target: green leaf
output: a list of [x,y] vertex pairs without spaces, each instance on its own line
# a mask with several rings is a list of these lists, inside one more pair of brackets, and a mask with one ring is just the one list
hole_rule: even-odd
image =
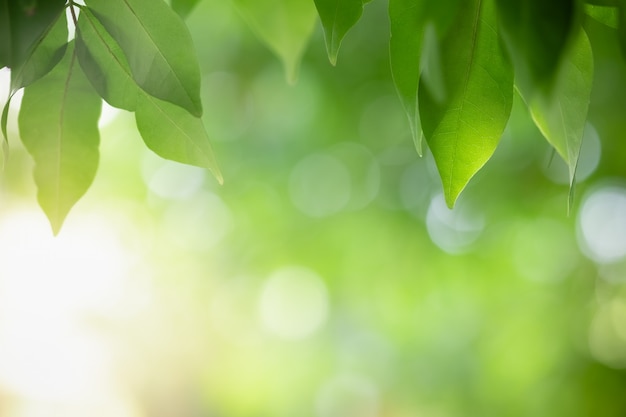
[[[393,79],[402,103],[408,117],[413,139],[418,153],[422,156],[421,128],[417,103],[418,89],[420,76],[424,63],[439,65],[436,60],[427,60],[422,57],[427,27],[432,27],[437,37],[442,36],[448,29],[457,11],[459,0],[441,0],[437,2],[408,0],[390,0],[389,5],[390,28],[391,32],[390,45],[390,61]],[[430,51],[439,54],[437,46],[431,45]],[[429,59],[433,56],[428,54]]]
[[3,68],[9,65],[10,61],[11,53],[11,47],[10,43],[11,37],[9,14],[9,0],[0,0],[0,68]]
[[590,99],[593,77],[593,57],[590,42],[585,32],[581,28],[565,55],[556,77],[554,89],[551,94],[536,94],[528,101],[533,120],[549,143],[553,146],[569,167],[570,184],[573,185]]
[[87,0],[86,4],[120,46],[126,57],[134,79],[145,91],[154,96],[182,107],[198,117],[202,114],[200,95],[200,71],[191,37],[187,28],[182,20],[164,1],[146,0]]
[[3,15],[0,20],[3,26],[0,59],[6,59],[6,64],[11,68],[19,67],[30,55],[35,46],[48,29],[64,11],[66,0],[32,0],[28,1],[16,0],[5,0],[0,3],[0,11]]
[[585,13],[597,21],[605,25],[614,29],[618,27],[619,13],[617,7],[611,7],[591,5],[586,4],[584,8]]
[[65,13],[61,13],[53,24],[47,29],[39,40],[35,44],[30,55],[21,65],[11,71],[11,90],[14,91],[31,84],[45,75],[62,59],[68,42],[68,37],[67,18]]
[[619,42],[624,57],[626,57],[626,0],[619,0],[618,11],[618,21],[617,30]]
[[288,81],[293,83],[297,78],[301,58],[315,25],[317,14],[313,2],[306,0],[233,0],[237,9],[260,39],[282,60],[285,69]]
[[221,185],[223,180],[205,129],[201,119],[193,116],[181,108],[164,101],[157,99],[146,94],[139,94],[136,111],[136,120],[138,129],[147,146],[157,154],[164,158],[179,162],[210,169]]
[[548,90],[551,86],[565,48],[570,39],[577,21],[578,9],[576,0],[496,0],[498,8],[499,28],[509,51],[515,67],[516,77],[516,84],[524,94],[530,96],[536,90]]
[[462,1],[460,13],[441,43],[443,76],[447,92],[446,99],[440,102],[426,88],[419,88],[419,108],[423,131],[434,157],[441,176],[447,205],[452,207],[459,195],[473,175],[486,163],[495,150],[509,117],[513,99],[513,69],[502,48],[498,37],[494,4],[488,0]]
[[174,11],[179,14],[182,18],[186,18],[188,15],[199,2],[201,0],[171,0],[171,6]]
[[112,106],[134,112],[140,89],[134,81],[126,58],[118,43],[108,34],[104,28],[88,9],[83,9],[78,19],[76,43],[76,51],[81,66],[95,89],[105,101]]
[[363,8],[363,0],[315,0],[315,4],[324,29],[326,46],[329,59],[332,64],[336,66],[337,56],[342,40],[351,27],[358,21],[362,14]]
[[51,72],[25,89],[18,121],[21,138],[26,148],[35,161],[34,176],[38,191],[38,199],[51,224],[54,234],[58,233],[66,216],[73,205],[82,197],[93,181],[97,169],[99,156],[98,151],[99,140],[98,121],[100,114],[102,100],[94,90],[78,64],[71,41],[61,62]]

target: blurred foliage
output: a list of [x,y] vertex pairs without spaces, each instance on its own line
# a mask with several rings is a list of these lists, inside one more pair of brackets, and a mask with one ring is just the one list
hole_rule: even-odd
[[[365,5],[361,20],[345,38],[336,68],[328,64],[321,24],[317,24],[295,85],[287,85],[281,63],[263,47],[229,3],[202,1],[189,13],[187,21],[197,50],[202,76],[203,119],[223,168],[224,186],[203,170],[163,160],[143,147],[132,114],[106,108],[101,130],[101,163],[91,191],[78,203],[59,237],[51,238],[43,215],[33,208],[32,161],[15,140],[2,178],[0,214],[0,416],[221,416],[226,417],[269,416],[362,417],[575,416],[616,417],[626,415],[626,179],[623,111],[626,107],[626,66],[611,28],[589,18],[584,23],[594,50],[595,71],[589,119],[578,169],[577,198],[567,216],[568,170],[544,141],[519,95],[514,96],[512,115],[496,153],[450,210],[446,207],[433,157],[426,148],[424,158],[417,157],[408,124],[390,75],[387,3],[378,0]],[[10,138],[17,135],[16,120],[8,123]]]

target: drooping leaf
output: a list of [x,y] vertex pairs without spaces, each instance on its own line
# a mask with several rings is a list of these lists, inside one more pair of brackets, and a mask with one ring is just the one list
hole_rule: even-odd
[[199,2],[201,0],[171,0],[171,6],[174,11],[179,14],[182,18],[186,18],[187,16]]
[[329,59],[333,66],[336,64],[338,52],[342,41],[344,37],[349,30],[358,21],[362,14],[363,8],[363,0],[315,0],[315,4],[324,29],[326,46]]
[[43,34],[41,38],[36,42],[30,54],[23,63],[11,71],[11,90],[14,91],[31,84],[42,77],[50,71],[63,57],[68,40],[67,18],[65,13],[61,13],[57,18]]
[[94,87],[103,99],[112,106],[130,111],[135,111],[137,98],[140,90],[133,78],[126,58],[118,43],[107,33],[105,29],[88,9],[83,9],[78,19],[76,43],[76,52],[81,66]]
[[557,74],[554,88],[551,94],[536,94],[528,101],[533,120],[549,143],[553,146],[569,167],[570,183],[574,185],[574,178],[579,157],[589,104],[593,77],[593,57],[590,42],[585,32],[581,28],[566,52]]
[[93,181],[97,169],[99,156],[98,151],[99,140],[98,121],[100,114],[102,100],[93,88],[80,68],[71,41],[61,62],[48,74],[36,82],[25,88],[18,123],[22,142],[35,161],[34,176],[38,191],[38,201],[49,219],[54,233],[58,233],[69,210],[82,197]]
[[442,181],[447,204],[452,207],[461,192],[473,175],[484,165],[494,152],[509,117],[513,99],[513,68],[502,48],[498,38],[494,3],[489,0],[470,0],[461,3],[461,12],[442,41],[442,65],[447,95],[444,101],[437,101],[428,89],[419,87],[419,110],[424,134],[435,159]]
[[586,4],[584,8],[585,13],[597,21],[605,25],[614,29],[618,27],[619,12],[617,8],[615,7],[599,6]]
[[10,103],[12,98],[11,94],[7,100],[3,109],[2,114],[0,118],[0,129],[2,133],[3,137],[2,144],[2,156],[3,154],[2,160],[3,162],[2,167],[6,166],[6,163],[8,159],[9,148],[8,141],[7,125],[9,109],[10,109]]
[[280,58],[283,63],[289,83],[296,81],[301,58],[310,37],[313,31],[317,15],[314,4],[309,0],[233,0],[237,9],[260,39]]
[[390,61],[393,79],[404,108],[407,114],[414,142],[418,153],[422,155],[421,130],[417,101],[419,81],[423,66],[426,61],[422,57],[426,29],[429,24],[437,37],[443,36],[457,12],[458,0],[441,0],[437,2],[406,0],[390,0],[389,5],[390,28],[391,32],[390,45]]
[[564,50],[572,34],[578,18],[578,2],[574,0],[496,0],[498,8],[499,28],[515,67],[516,77],[516,84],[524,94],[529,96],[536,90],[549,90],[561,59]]
[[11,68],[19,67],[30,55],[35,46],[45,32],[64,10],[66,0],[33,0],[29,1],[5,0],[0,5],[0,10],[4,16],[0,20],[3,25],[2,32],[0,59],[5,58],[7,65]]
[[189,31],[182,20],[164,1],[144,0],[87,0],[86,4],[120,46],[126,57],[134,79],[146,92],[161,99],[183,107],[196,116],[200,116],[202,112],[200,96],[200,71]]
[[201,119],[193,116],[181,108],[143,93],[138,96],[136,112],[136,120],[138,129],[147,146],[157,154],[164,158],[179,162],[210,169],[221,185],[223,180],[205,129]]

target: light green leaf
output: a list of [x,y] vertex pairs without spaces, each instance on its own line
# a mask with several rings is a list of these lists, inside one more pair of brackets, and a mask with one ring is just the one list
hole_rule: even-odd
[[440,63],[437,62],[439,51],[437,45],[430,45],[427,59],[423,57],[423,52],[427,27],[432,27],[437,37],[441,37],[447,30],[457,12],[458,0],[441,0],[437,2],[408,0],[390,0],[389,5],[390,28],[391,32],[390,45],[390,61],[393,79],[402,103],[408,117],[413,139],[418,153],[422,155],[421,128],[417,103],[419,81],[424,63],[431,67],[437,67]]
[[447,92],[446,99],[441,102],[435,99],[428,89],[419,88],[419,110],[424,134],[435,159],[442,181],[447,205],[452,207],[459,195],[473,175],[486,163],[495,150],[509,117],[513,99],[513,69],[501,46],[497,31],[494,3],[489,0],[462,1],[460,13],[441,43],[443,76]]
[[584,10],[586,14],[601,23],[605,25],[614,29],[618,27],[618,22],[619,16],[618,9],[615,7],[600,6],[585,4]]
[[324,29],[326,46],[329,59],[332,64],[336,66],[337,56],[342,40],[351,27],[358,21],[362,14],[363,8],[363,0],[315,0],[315,4]]
[[147,146],[161,157],[179,162],[210,169],[221,185],[223,180],[205,129],[201,119],[193,116],[181,108],[164,101],[157,99],[146,94],[139,94],[136,111],[136,120],[138,129]]
[[35,161],[34,177],[38,190],[38,201],[48,217],[55,234],[59,232],[65,218],[72,206],[82,197],[93,181],[97,169],[99,156],[98,151],[99,140],[98,121],[100,114],[102,100],[94,90],[81,69],[74,52],[73,42],[71,41],[62,60],[51,72],[25,89],[18,121],[22,142]]
[[112,106],[134,112],[140,89],[134,81],[126,58],[118,43],[108,34],[104,28],[88,9],[83,9],[78,20],[76,43],[76,52],[81,66],[94,87],[103,99]]
[[146,0],[87,0],[86,4],[123,50],[134,78],[138,85],[151,95],[180,106],[197,116],[202,114],[200,95],[200,71],[191,37],[187,28],[182,20],[164,1]]
[[548,90],[551,86],[563,53],[572,34],[578,19],[578,2],[574,0],[496,0],[498,8],[499,28],[515,67],[516,79],[516,84],[523,94],[529,96],[537,90]]
[[63,57],[68,40],[67,18],[65,13],[61,13],[57,18],[55,22],[50,25],[39,40],[35,44],[30,54],[23,63],[11,71],[11,89],[13,92],[23,87],[28,86],[48,73]]
[[536,94],[529,101],[532,118],[544,136],[568,165],[570,177],[570,183],[573,184],[587,116],[593,80],[593,57],[590,42],[585,32],[581,28],[565,55],[557,74],[552,94]]
[[183,18],[187,17],[187,16],[199,2],[201,0],[172,0],[171,5],[172,9],[176,12]]
[[288,81],[293,83],[297,78],[301,58],[314,28],[317,16],[314,4],[309,0],[233,0],[237,9],[260,39],[282,60],[285,69]]

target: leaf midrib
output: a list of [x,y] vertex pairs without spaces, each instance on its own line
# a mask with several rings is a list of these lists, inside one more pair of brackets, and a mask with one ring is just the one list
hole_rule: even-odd
[[482,0],[478,0],[477,3],[476,11],[472,36],[470,58],[466,70],[464,74],[463,87],[457,119],[456,135],[453,145],[453,150],[448,185],[448,189],[452,190],[453,179],[459,144],[458,135],[460,128],[463,110],[466,99],[470,76],[475,59],[476,42],[478,31],[479,22],[482,3]]
[[54,195],[55,204],[54,208],[55,212],[55,219],[59,220],[61,187],[62,167],[63,162],[62,159],[64,143],[64,136],[65,112],[68,93],[76,59],[76,49],[73,48],[67,75],[62,93],[61,104],[59,111],[59,119],[57,143],[58,143],[56,163],[56,167],[57,181],[55,182]]
[[[135,11],[127,0],[122,0],[125,5],[127,6],[131,13],[150,40],[158,53],[167,64],[170,69],[171,74],[173,74],[174,78],[180,87],[182,88],[190,102],[195,106],[195,102],[185,87],[178,75],[173,69],[174,68],[170,62],[165,55],[164,56],[151,34],[141,20]],[[109,1],[111,0],[104,0]]]

